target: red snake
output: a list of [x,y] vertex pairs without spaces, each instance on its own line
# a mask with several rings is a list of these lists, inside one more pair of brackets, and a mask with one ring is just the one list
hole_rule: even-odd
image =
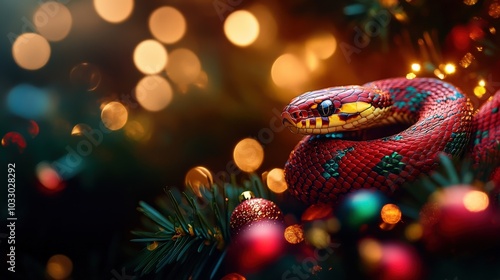
[[[284,109],[282,114],[283,124],[295,133],[308,134],[296,146],[285,165],[285,179],[292,194],[305,203],[334,203],[345,194],[363,188],[376,189],[388,193],[393,191],[406,182],[414,180],[421,174],[428,174],[437,167],[439,154],[444,153],[454,157],[460,157],[467,154],[477,162],[498,151],[500,139],[500,91],[474,114],[472,105],[467,97],[456,87],[443,81],[431,78],[395,78],[371,82],[361,86],[345,86],[328,88],[305,93],[293,99]],[[389,124],[401,124],[388,132],[381,134]],[[494,162],[498,166],[499,161],[497,157]]]

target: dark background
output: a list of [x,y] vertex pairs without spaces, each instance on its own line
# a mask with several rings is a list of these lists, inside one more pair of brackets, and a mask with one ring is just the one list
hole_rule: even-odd
[[[410,72],[410,63],[417,62],[430,67],[419,72],[417,76],[433,76],[433,70],[446,63],[454,63],[458,71],[444,79],[460,86],[478,106],[499,86],[498,36],[492,33],[490,27],[499,27],[499,19],[489,14],[493,1],[478,1],[473,5],[466,5],[461,1],[333,1],[325,0],[261,1],[243,0],[234,9],[248,9],[259,3],[268,8],[276,23],[276,33],[270,46],[241,48],[231,44],[224,35],[223,26],[213,2],[208,0],[176,1],[136,1],[132,16],[123,23],[111,24],[97,16],[90,1],[73,0],[66,4],[73,16],[73,25],[68,37],[62,41],[51,43],[52,53],[48,64],[36,71],[24,70],[17,66],[12,57],[9,33],[20,34],[23,26],[22,17],[30,18],[41,2],[28,0],[16,1],[1,0],[0,5],[0,136],[4,137],[8,132],[19,132],[28,143],[22,153],[13,143],[0,147],[1,171],[6,172],[7,163],[16,163],[16,262],[18,279],[44,279],[47,259],[56,254],[64,254],[73,261],[72,279],[112,279],[137,253],[139,247],[130,243],[130,230],[140,227],[140,214],[135,210],[139,200],[153,202],[167,186],[183,187],[185,172],[197,165],[205,166],[215,174],[226,169],[226,165],[232,158],[233,147],[241,138],[254,137],[276,117],[272,109],[281,110],[289,99],[305,90],[345,84],[359,84],[378,79],[405,75]],[[64,181],[60,191],[45,191],[36,177],[36,166],[41,162],[53,162],[67,153],[66,147],[76,147],[83,138],[70,135],[73,125],[86,122],[92,129],[100,126],[100,103],[104,100],[120,100],[130,97],[135,84],[144,76],[133,66],[132,55],[135,46],[141,41],[152,37],[147,25],[149,14],[162,5],[175,6],[187,20],[187,33],[179,42],[166,46],[168,51],[180,47],[188,48],[197,54],[208,77],[208,85],[203,88],[191,86],[184,92],[174,85],[173,103],[160,112],[148,112],[137,105],[133,99],[127,108],[130,116],[143,116],[151,122],[151,138],[146,141],[134,141],[121,130],[104,135],[103,140],[84,160],[85,164],[75,176]],[[299,46],[318,30],[328,31],[336,37],[337,47],[333,57],[320,61],[321,69],[309,75],[306,82],[297,89],[283,89],[274,85],[270,76],[271,67],[276,58],[293,46]],[[10,89],[22,83],[49,89],[57,101],[51,114],[36,120],[40,133],[34,138],[29,135],[30,121],[14,115],[4,103]],[[273,134],[273,139],[264,145],[265,159],[258,173],[283,165],[300,137],[283,130]],[[355,47],[356,30],[375,20],[380,11],[390,11],[391,18],[378,35],[371,37],[369,43],[347,59],[340,47],[341,42]],[[82,89],[70,81],[70,69],[83,62],[89,62],[97,67],[101,76],[99,85],[93,92]],[[483,98],[474,97],[473,90],[481,78],[487,81],[487,92]],[[6,183],[2,183],[0,219],[6,220]],[[459,60],[469,51],[476,57],[468,68],[459,67]],[[348,16],[343,8],[355,4],[365,8],[357,14]],[[428,33],[434,45],[418,42]],[[7,239],[0,239],[3,261]],[[397,20],[397,14],[406,16],[406,21]],[[482,36],[470,35],[480,29]],[[8,230],[1,227],[0,234]]]

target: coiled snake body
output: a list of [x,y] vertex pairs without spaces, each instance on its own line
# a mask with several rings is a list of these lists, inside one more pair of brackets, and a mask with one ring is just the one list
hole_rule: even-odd
[[[360,86],[335,87],[305,93],[295,98],[284,109],[282,115],[283,123],[294,132],[309,134],[300,141],[292,152],[285,166],[285,178],[292,194],[304,202],[310,204],[320,202],[332,203],[348,192],[364,188],[372,188],[387,192],[391,192],[404,183],[416,179],[421,173],[428,173],[436,167],[439,153],[444,153],[454,156],[462,156],[467,152],[477,162],[491,153],[497,148],[500,140],[500,93],[498,93],[475,114],[468,98],[456,87],[440,80],[429,78],[418,78],[412,79],[396,78],[377,81]],[[380,132],[385,124],[405,123],[405,129],[377,137],[367,138],[367,135]]]

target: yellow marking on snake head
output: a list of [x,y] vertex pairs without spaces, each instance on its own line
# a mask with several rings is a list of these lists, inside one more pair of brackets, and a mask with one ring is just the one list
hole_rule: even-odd
[[372,106],[370,103],[358,101],[359,102],[352,102],[343,104],[339,109],[341,113],[353,114],[360,113],[372,107]]

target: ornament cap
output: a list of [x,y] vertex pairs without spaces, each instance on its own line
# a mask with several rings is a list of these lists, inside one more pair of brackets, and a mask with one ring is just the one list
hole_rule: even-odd
[[239,197],[239,202],[244,202],[242,201],[249,200],[255,198],[255,196],[253,192],[251,191],[244,191]]

